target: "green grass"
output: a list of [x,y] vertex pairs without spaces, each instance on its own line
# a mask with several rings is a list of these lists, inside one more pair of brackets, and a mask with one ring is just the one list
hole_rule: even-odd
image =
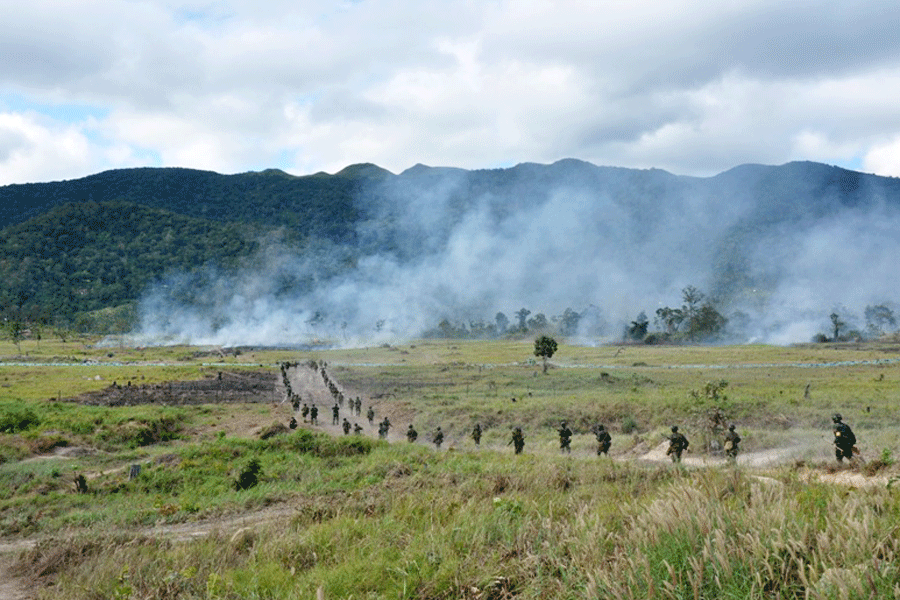
[[[814,475],[828,472],[830,413],[840,410],[853,425],[867,458],[900,456],[900,421],[895,409],[897,365],[868,363],[809,368],[796,365],[892,359],[894,349],[882,346],[722,347],[581,347],[562,344],[544,376],[530,340],[494,342],[418,342],[402,346],[300,353],[266,351],[220,361],[252,368],[281,361],[327,360],[330,372],[349,396],[359,395],[396,414],[395,429],[413,420],[421,434],[441,424],[451,449],[437,454],[424,445],[390,444],[354,436],[334,438],[301,430],[266,440],[224,434],[224,423],[234,416],[262,426],[287,413],[278,405],[92,407],[49,400],[53,388],[85,391],[128,380],[150,382],[197,377],[217,369],[220,359],[192,349],[114,350],[119,365],[0,366],[0,421],[17,424],[0,437],[0,536],[46,536],[51,540],[18,558],[19,570],[56,581],[40,592],[46,598],[312,598],[321,587],[326,598],[803,598],[891,597],[900,584],[897,563],[900,496],[882,482],[862,489],[818,483]],[[695,441],[706,409],[718,405],[740,427],[745,452],[802,443],[811,448],[805,463],[767,469],[679,468],[594,458],[590,425],[601,420],[612,430],[614,456],[638,444],[656,445],[674,421]],[[223,524],[207,536],[188,542],[165,528],[215,520]],[[575,428],[572,457],[558,455],[555,427],[564,418]],[[252,459],[261,466],[258,485],[239,491],[234,483]],[[515,457],[507,446],[511,425],[526,429],[526,454]],[[33,457],[65,446],[90,448],[91,454],[62,458]],[[717,401],[701,397],[706,382],[728,382]],[[478,452],[468,434],[477,420],[487,428]],[[72,480],[76,473],[87,474],[88,494],[76,494]],[[77,356],[78,344],[52,349],[58,356]],[[128,480],[130,464],[141,464],[141,476]]]

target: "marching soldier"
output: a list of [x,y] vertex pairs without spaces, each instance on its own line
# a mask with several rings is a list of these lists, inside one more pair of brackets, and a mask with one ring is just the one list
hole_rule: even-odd
[[563,421],[559,430],[558,431],[560,444],[560,448],[561,452],[570,453],[571,451],[570,445],[571,441],[572,432],[570,428],[568,427],[567,422]]
[[471,434],[476,446],[480,446],[480,442],[482,434],[482,429],[480,423],[476,423]]
[[440,426],[438,426],[436,430],[432,440],[436,447],[439,451],[442,443],[444,439],[444,435]]
[[597,455],[607,455],[611,445],[611,436],[603,424],[598,424],[595,430],[595,436],[598,444],[597,449]]
[[850,427],[846,424],[842,422],[842,416],[839,412],[832,415],[835,452],[835,455],[838,462],[843,462],[844,457],[852,461],[856,442],[855,436]]
[[406,434],[407,439],[409,443],[413,443],[416,441],[418,434],[413,425],[414,424],[409,424]]
[[509,444],[513,444],[515,449],[515,454],[521,454],[524,447],[525,442],[523,433],[521,427],[518,426],[513,429],[512,438]]
[[688,448],[689,443],[686,437],[678,431],[678,427],[674,424],[671,428],[672,435],[668,436],[669,442],[669,446],[667,453],[673,462],[677,463],[681,462],[681,454]]
[[728,431],[725,436],[724,448],[726,456],[730,462],[735,462],[739,449],[739,444],[741,440],[740,436],[735,431],[735,425],[730,423]]

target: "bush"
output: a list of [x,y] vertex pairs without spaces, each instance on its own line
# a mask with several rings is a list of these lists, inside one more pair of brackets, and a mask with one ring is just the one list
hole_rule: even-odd
[[30,409],[24,410],[13,410],[4,412],[0,417],[0,433],[18,433],[40,425],[40,418]]
[[239,491],[249,489],[257,485],[261,474],[261,465],[257,458],[252,458],[242,471],[234,484],[235,489]]

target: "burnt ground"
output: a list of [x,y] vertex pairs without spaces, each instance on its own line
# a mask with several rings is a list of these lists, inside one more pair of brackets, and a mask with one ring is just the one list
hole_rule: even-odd
[[224,403],[253,403],[281,401],[281,394],[276,392],[277,384],[276,372],[271,371],[235,370],[222,370],[216,375],[199,380],[187,381],[175,381],[157,384],[130,385],[130,381],[124,385],[114,383],[105,389],[86,393],[62,400],[89,405],[112,406],[123,406],[147,404],[172,405],[190,405]]

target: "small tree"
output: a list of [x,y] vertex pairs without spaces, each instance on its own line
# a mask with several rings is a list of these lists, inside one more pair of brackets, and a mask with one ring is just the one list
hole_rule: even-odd
[[546,373],[548,366],[547,361],[553,356],[556,351],[558,346],[556,341],[554,339],[547,336],[541,336],[535,340],[534,351],[534,355],[542,358],[543,362],[543,372]]
[[833,341],[839,341],[839,335],[841,328],[845,326],[845,324],[837,313],[833,311],[830,316],[833,328]]
[[627,334],[630,339],[639,341],[644,339],[646,337],[648,330],[649,322],[645,312],[641,311],[637,316],[635,320],[631,322],[630,326],[628,327]]
[[519,330],[523,332],[527,330],[526,323],[526,319],[531,313],[531,311],[523,307],[514,314],[518,319],[518,324]]

